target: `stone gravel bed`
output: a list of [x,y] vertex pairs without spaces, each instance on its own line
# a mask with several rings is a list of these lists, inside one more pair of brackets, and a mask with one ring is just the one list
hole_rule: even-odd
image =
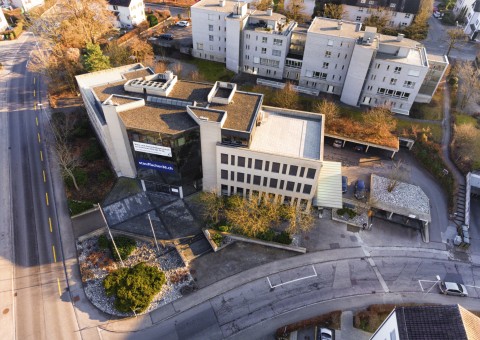
[[366,211],[359,214],[352,218],[349,218],[347,214],[346,214],[342,216],[338,215],[337,212],[338,209],[333,209],[332,212],[332,219],[336,221],[339,221],[344,222],[348,224],[356,226],[363,229],[363,225],[366,224],[368,225],[368,212]]
[[[181,297],[183,292],[191,291],[195,289],[195,283],[188,269],[184,264],[176,249],[172,247],[163,247],[159,244],[160,252],[158,252],[156,246],[151,242],[142,241],[136,240],[137,247],[134,251],[124,262],[125,266],[131,267],[141,262],[144,262],[151,266],[155,266],[165,273],[166,281],[160,292],[153,300],[150,306],[144,313],[147,313],[173,301]],[[114,270],[120,267],[120,263],[114,262],[111,257],[109,249],[100,249],[98,246],[98,237],[93,237],[76,243],[81,274],[85,292],[90,301],[98,308],[104,312],[113,315],[124,317],[132,316],[134,313],[122,313],[115,309],[114,304],[115,297],[108,297],[103,286],[103,281],[110,271]]]

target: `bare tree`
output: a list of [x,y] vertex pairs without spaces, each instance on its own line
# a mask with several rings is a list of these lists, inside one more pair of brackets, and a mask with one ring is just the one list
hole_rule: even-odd
[[267,10],[267,9],[272,7],[273,1],[271,0],[256,0],[250,3],[255,9],[263,11]]
[[393,162],[392,171],[389,173],[388,178],[387,192],[392,192],[403,180],[404,182],[404,175],[402,171],[401,167],[403,163],[401,159],[397,162]]
[[292,109],[297,109],[299,101],[299,96],[297,92],[293,90],[293,85],[288,82],[282,90],[276,90],[272,99],[275,106]]
[[391,19],[391,15],[390,11],[385,9],[385,8],[380,7],[378,8],[373,10],[371,14],[364,20],[363,25],[368,26],[375,27],[380,31],[386,27]]
[[205,191],[200,194],[199,199],[203,206],[203,216],[206,221],[210,221],[216,224],[219,220],[220,215],[224,207],[224,201],[222,197],[217,195],[216,191],[207,192]]
[[342,19],[345,12],[342,4],[338,4],[326,3],[324,7],[323,14],[323,16],[328,18],[337,19],[339,20]]
[[479,97],[480,93],[480,70],[477,69],[473,62],[469,61],[461,61],[456,65],[457,74],[460,79],[459,84],[459,91],[461,98],[460,104],[460,108],[463,109],[470,103],[474,101]]
[[153,66],[154,62],[154,55],[152,46],[144,40],[141,39],[136,36],[134,36],[126,42],[125,46],[127,46],[131,56],[132,61],[136,62],[140,62],[144,64]]
[[466,36],[462,28],[454,28],[449,30],[448,29],[447,33],[449,37],[449,43],[447,53],[446,52],[447,57],[448,57],[452,49],[454,49],[457,43],[463,41],[465,41],[467,37]]
[[303,0],[289,0],[289,1],[286,7],[284,8],[286,16],[295,21],[300,22],[304,20],[305,18],[303,12],[305,10],[305,6]]
[[392,131],[396,128],[396,121],[393,117],[393,113],[391,112],[389,107],[385,106],[378,106],[370,109],[364,116],[364,121],[367,127],[371,133],[379,137],[380,139],[385,138],[390,136]]
[[334,102],[330,100],[326,99],[322,99],[320,102],[316,102],[313,108],[313,111],[324,114],[325,116],[325,124],[327,127],[332,125],[333,122],[340,116],[339,109],[338,105]]

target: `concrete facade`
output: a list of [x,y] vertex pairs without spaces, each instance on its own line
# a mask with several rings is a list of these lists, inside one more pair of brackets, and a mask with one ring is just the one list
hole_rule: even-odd
[[0,10],[0,32],[6,30],[8,28],[8,24],[4,14],[2,10]]
[[113,12],[116,18],[115,26],[119,28],[131,28],[141,23],[146,20],[145,8],[143,0],[108,0],[108,9]]
[[35,7],[40,6],[44,4],[44,0],[11,0],[10,2],[13,7],[17,8],[21,8],[26,12]]
[[480,2],[473,0],[457,0],[456,4],[452,12],[457,16],[464,16],[466,22],[465,25],[464,32],[473,40],[477,40],[479,39],[478,35],[480,31]]

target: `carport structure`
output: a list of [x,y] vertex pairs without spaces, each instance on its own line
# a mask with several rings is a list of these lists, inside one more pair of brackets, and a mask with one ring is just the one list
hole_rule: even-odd
[[422,226],[421,232],[424,242],[429,243],[429,226],[431,220],[429,199],[420,187],[388,178],[379,176],[372,174],[371,178],[369,203],[371,207],[381,210],[387,213],[387,218],[391,220],[394,214],[406,218],[407,220],[412,219],[420,221]]
[[391,147],[372,143],[360,140],[347,137],[334,135],[326,133],[325,132],[325,136],[330,138],[337,139],[342,141],[342,148],[344,147],[346,142],[349,142],[365,146],[366,148],[364,153],[368,152],[368,151],[370,147],[392,152],[391,157],[389,158],[393,159],[395,155],[399,150],[399,140],[397,139],[396,147]]

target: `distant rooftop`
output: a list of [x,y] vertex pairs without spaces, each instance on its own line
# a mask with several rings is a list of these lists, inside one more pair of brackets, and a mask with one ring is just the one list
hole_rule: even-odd
[[[213,11],[226,13],[230,13],[234,11],[235,5],[239,3],[238,1],[235,1],[225,0],[224,5],[225,6],[220,6],[220,1],[218,0],[202,0],[191,6],[192,7],[199,8],[203,8],[209,11]],[[242,4],[244,4],[244,2],[240,2]]]
[[[345,38],[356,39],[361,36],[363,36],[364,32],[357,30],[361,23],[352,22],[326,18],[322,17],[315,17],[312,22],[308,30],[309,33],[316,33],[328,35],[335,37],[341,37]],[[340,23],[341,29],[338,28]]]
[[321,160],[322,120],[322,115],[309,114],[308,116],[300,115],[296,111],[278,109],[273,107],[262,107],[265,114],[265,118],[259,127],[258,126],[251,144],[250,149],[258,151],[283,155],[293,157]]

